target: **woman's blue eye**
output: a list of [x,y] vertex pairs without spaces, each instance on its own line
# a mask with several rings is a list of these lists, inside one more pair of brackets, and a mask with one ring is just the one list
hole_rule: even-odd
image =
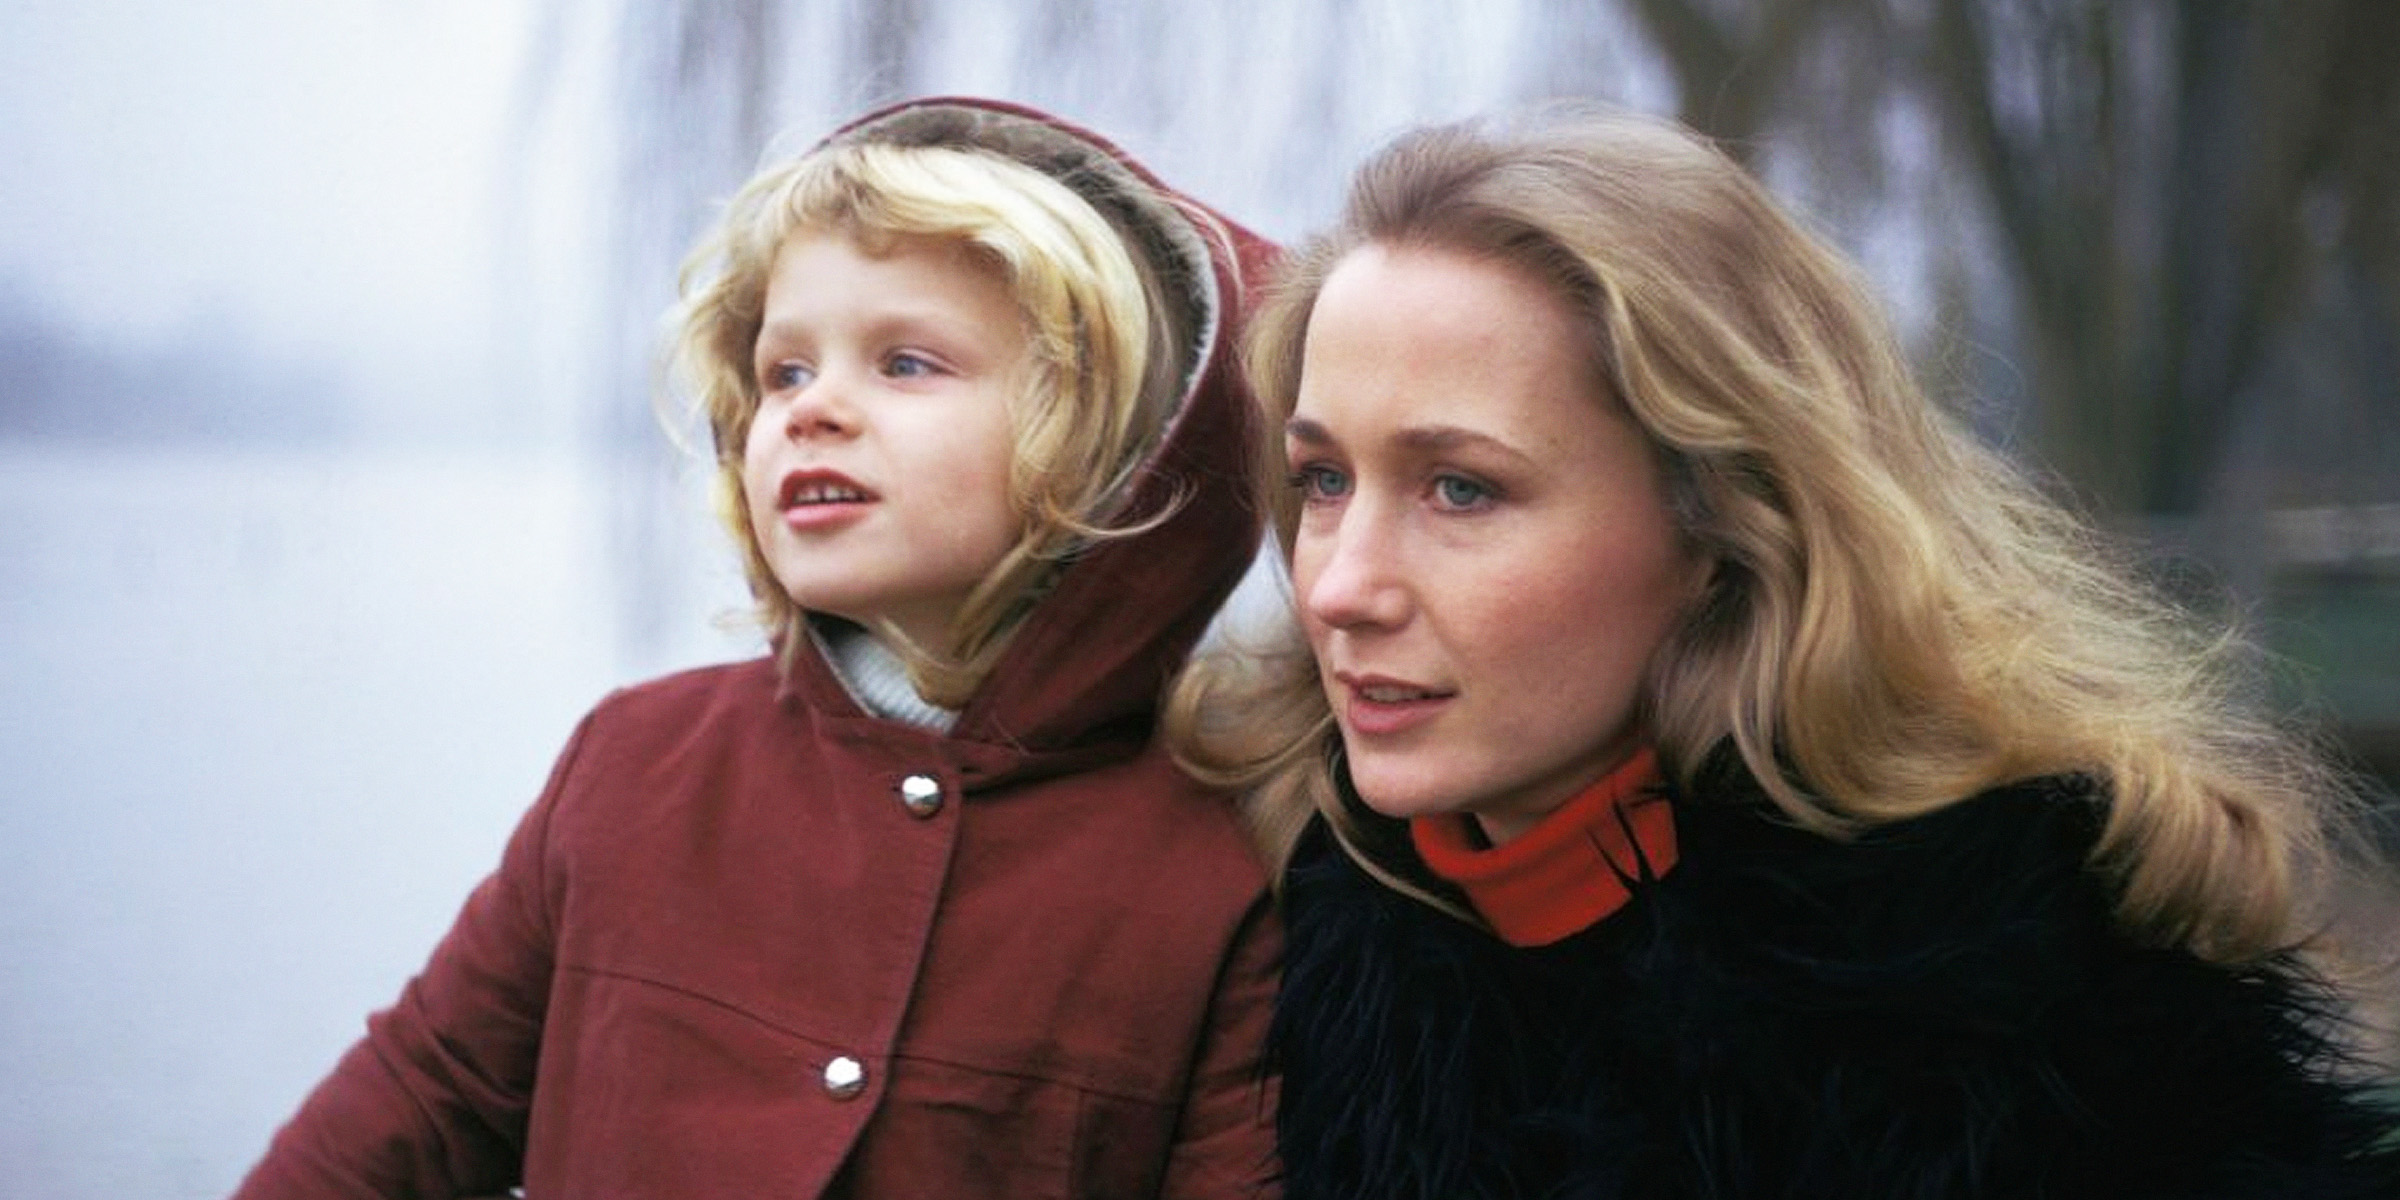
[[1349,489],[1349,481],[1346,475],[1335,469],[1319,465],[1313,465],[1298,469],[1292,477],[1292,483],[1309,499],[1334,499],[1345,495]]
[[1455,475],[1443,475],[1435,481],[1434,487],[1437,500],[1446,508],[1469,509],[1480,507],[1492,498],[1492,489],[1473,479]]

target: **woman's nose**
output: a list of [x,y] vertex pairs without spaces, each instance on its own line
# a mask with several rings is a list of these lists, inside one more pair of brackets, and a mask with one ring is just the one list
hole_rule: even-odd
[[1354,506],[1333,529],[1317,532],[1302,529],[1294,547],[1294,576],[1303,606],[1314,620],[1335,628],[1390,627],[1405,621],[1408,610],[1408,582],[1390,531],[1379,526],[1369,514]]

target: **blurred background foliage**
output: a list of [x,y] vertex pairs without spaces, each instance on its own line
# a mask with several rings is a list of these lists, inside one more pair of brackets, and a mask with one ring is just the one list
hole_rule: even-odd
[[[2400,778],[2400,155],[2400,5],[2378,0],[1530,0],[1467,7],[1370,0],[1294,0],[1248,7],[1237,20],[1208,5],[902,0],[630,0],[614,13],[618,210],[613,323],[633,334],[651,331],[679,251],[780,130],[809,138],[864,107],[931,91],[982,91],[1040,104],[1096,126],[1236,218],[1289,238],[1329,215],[1347,166],[1403,124],[1486,106],[1578,94],[1668,113],[1720,139],[1876,275],[1930,387],[2097,521],[2123,535],[2175,595],[2238,621],[2275,656],[2281,699],[2322,716],[2365,767]],[[632,335],[604,438],[635,448],[656,442],[638,390],[649,340]],[[561,28],[592,21],[591,9],[553,6]]]

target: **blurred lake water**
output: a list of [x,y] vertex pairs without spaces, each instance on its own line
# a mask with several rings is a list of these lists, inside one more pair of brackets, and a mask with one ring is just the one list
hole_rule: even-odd
[[[317,1078],[422,961],[535,793],[575,719],[609,687],[691,662],[749,654],[756,637],[719,632],[696,610],[675,645],[629,651],[617,626],[606,472],[584,460],[477,451],[106,450],[0,443],[0,907],[0,1196],[63,1199],[224,1195]],[[739,598],[731,565],[714,585]]]

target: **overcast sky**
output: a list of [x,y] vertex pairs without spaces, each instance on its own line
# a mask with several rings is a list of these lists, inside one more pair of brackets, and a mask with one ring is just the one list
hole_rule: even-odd
[[503,258],[496,199],[508,176],[498,168],[520,100],[533,0],[239,0],[194,4],[149,0],[15,0],[0,16],[0,297],[131,343],[230,334],[270,357],[351,363],[340,371],[366,392],[424,377],[430,363],[488,365]]

